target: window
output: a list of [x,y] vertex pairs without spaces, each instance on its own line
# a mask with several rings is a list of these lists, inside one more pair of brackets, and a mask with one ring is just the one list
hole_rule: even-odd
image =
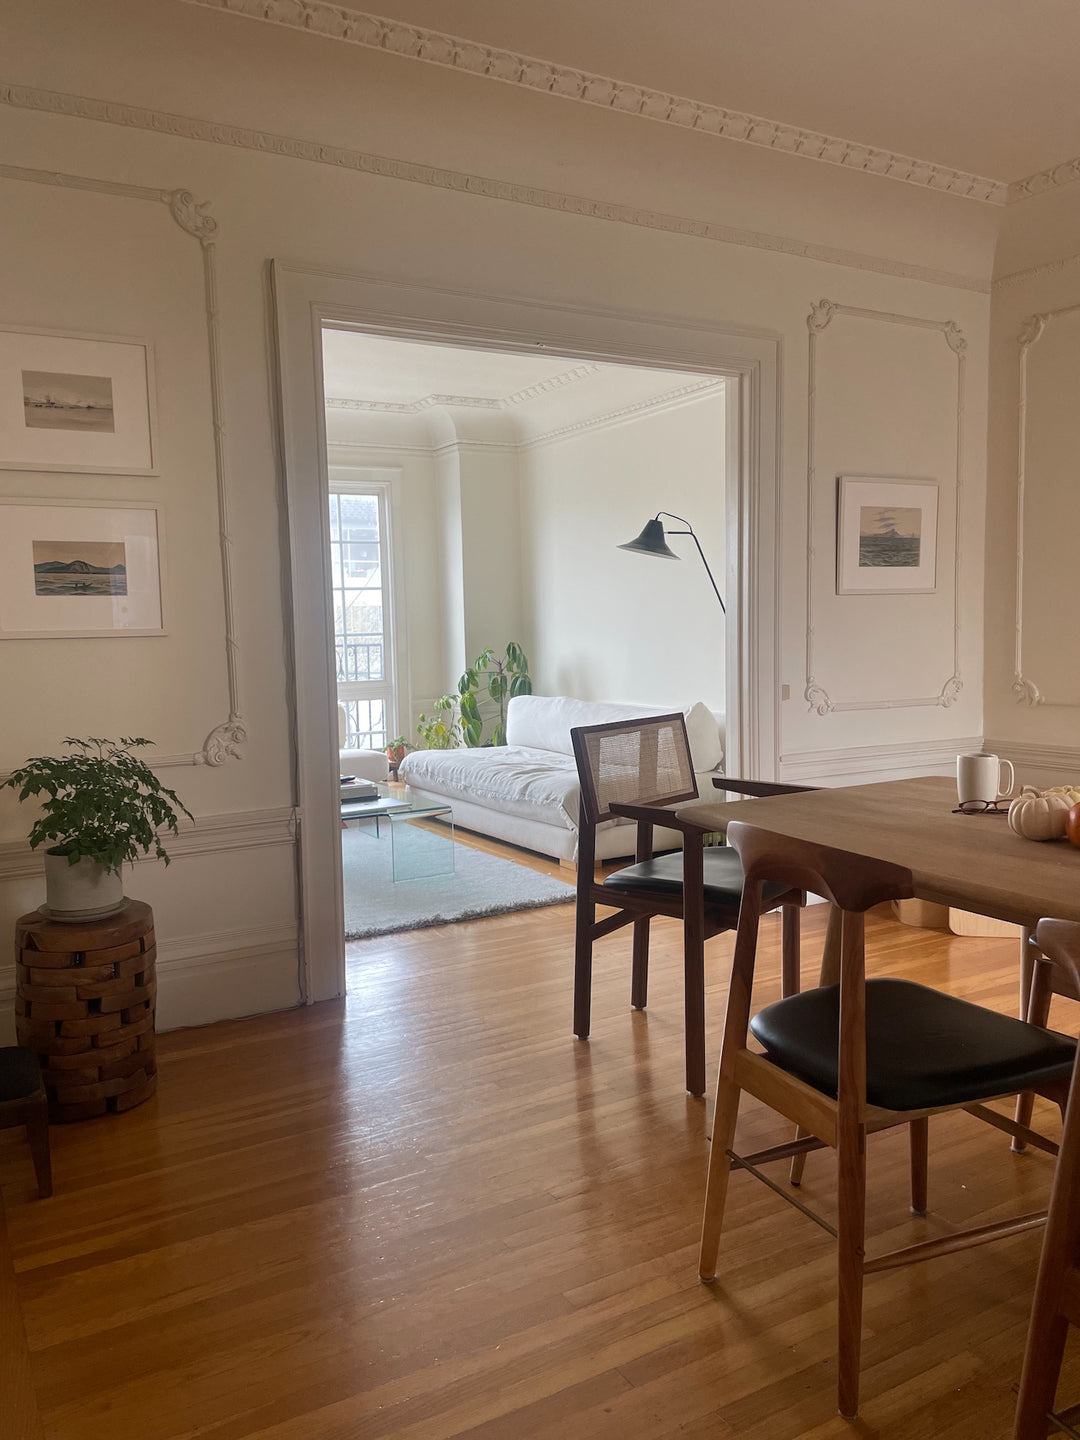
[[386,489],[331,482],[330,497],[330,537],[337,692],[346,719],[345,749],[383,749],[391,737],[388,730],[396,714],[391,627],[390,548],[388,542]]

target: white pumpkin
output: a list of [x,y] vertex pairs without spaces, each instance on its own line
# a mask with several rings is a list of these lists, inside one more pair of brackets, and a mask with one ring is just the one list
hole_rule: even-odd
[[1027,839],[1042,841],[1061,839],[1065,837],[1067,816],[1073,802],[1062,792],[1042,792],[1030,786],[1025,786],[1018,797],[1011,802],[1008,814],[1008,822],[1012,830]]
[[1066,785],[1050,787],[1042,792],[1047,795],[1058,794],[1064,795],[1069,801],[1070,805],[1080,803],[1080,785]]

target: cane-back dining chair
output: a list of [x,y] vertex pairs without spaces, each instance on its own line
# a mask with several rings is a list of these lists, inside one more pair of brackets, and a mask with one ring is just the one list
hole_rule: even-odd
[[[707,938],[736,926],[742,891],[742,870],[737,855],[726,846],[704,846],[707,828],[662,808],[699,799],[684,719],[677,713],[572,729],[571,733],[580,784],[580,804],[575,957],[574,1034],[583,1040],[589,1037],[591,1018],[592,952],[594,941],[628,924],[633,924],[631,1006],[640,1010],[647,1004],[650,921],[656,914],[683,920],[686,1089],[694,1097],[705,1093],[704,944]],[[776,884],[765,889],[765,909],[782,906],[783,994],[799,988],[799,908],[806,898],[796,889]],[[635,862],[596,882],[596,827],[616,823],[619,817],[637,821]],[[738,793],[781,794],[805,788],[723,778],[715,783]],[[654,856],[654,829],[657,825],[680,834],[683,850]],[[597,920],[596,905],[615,907],[614,913]]]
[[[1043,1224],[1044,1212],[955,1233],[868,1259],[864,1256],[866,1138],[871,1133],[903,1124],[910,1126],[912,1211],[923,1214],[927,1204],[928,1116],[960,1108],[1012,1134],[1019,1127],[981,1102],[1032,1090],[1064,1106],[1077,1048],[1074,1040],[912,982],[890,978],[864,979],[864,914],[873,905],[914,896],[912,875],[900,866],[768,832],[745,823],[731,823],[727,837],[742,860],[745,877],[718,1080],[699,1266],[702,1280],[714,1280],[730,1171],[745,1168],[834,1236],[838,1245],[839,1411],[848,1418],[858,1411],[863,1276],[938,1256]],[[831,901],[841,914],[840,980],[769,1004],[750,1019],[756,941],[765,885],[811,890]],[[835,1227],[760,1173],[761,1164],[826,1147],[837,1149],[838,1219]],[[743,1157],[733,1150],[740,1096],[746,1092],[801,1127],[798,1138]],[[1024,1128],[1027,1142],[1054,1151],[1052,1143]],[[748,1047],[748,1028],[765,1053]]]
[[[1080,1090],[1074,1077],[1065,1118],[1035,1290],[1017,1404],[1014,1440],[1046,1440],[1049,1418],[1063,1434],[1080,1435],[1080,1406],[1075,1405],[1059,1415],[1052,1413],[1069,1325],[1080,1326]],[[1040,973],[1037,966],[1032,989],[1032,1007],[1046,1014],[1051,993],[1080,996],[1080,923],[1048,919],[1040,922],[1034,935],[1041,955],[1038,964],[1054,974]]]

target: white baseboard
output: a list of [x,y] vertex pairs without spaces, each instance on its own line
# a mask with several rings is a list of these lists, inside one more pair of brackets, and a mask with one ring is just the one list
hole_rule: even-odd
[[[249,928],[200,934],[159,943],[157,966],[158,991],[156,1028],[159,1032],[293,1007],[300,1003],[298,937],[294,926],[261,929]],[[15,966],[11,964],[0,969],[0,1043],[14,1043]]]
[[959,736],[941,740],[908,742],[900,744],[789,752],[780,757],[779,778],[794,783],[850,784],[892,780],[937,773],[954,773],[957,754],[981,750],[983,743],[981,736]]

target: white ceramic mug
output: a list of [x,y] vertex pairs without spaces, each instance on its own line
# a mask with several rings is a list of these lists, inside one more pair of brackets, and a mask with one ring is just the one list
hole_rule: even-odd
[[[957,790],[959,803],[978,802],[992,803],[1011,794],[1015,786],[1015,777],[1012,763],[993,754],[973,753],[957,755]],[[1008,772],[1008,784],[1003,783],[1006,768]]]

